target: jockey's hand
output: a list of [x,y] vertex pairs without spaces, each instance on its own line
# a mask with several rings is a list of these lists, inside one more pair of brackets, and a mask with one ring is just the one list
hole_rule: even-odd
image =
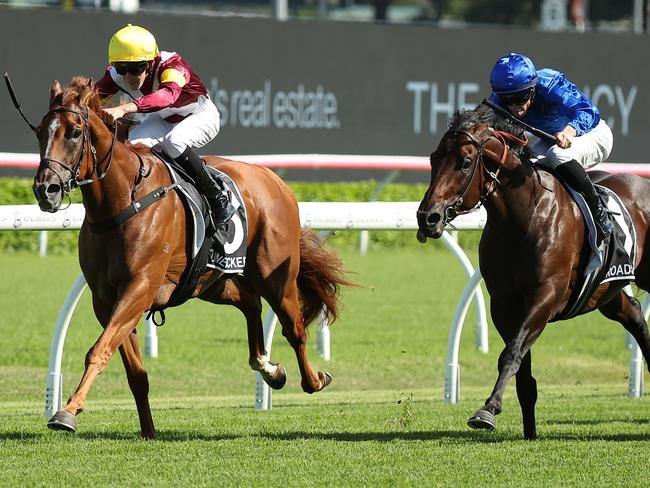
[[112,117],[114,121],[116,121],[121,118],[128,114],[137,112],[137,106],[132,102],[125,104],[114,107],[104,108],[103,111],[108,114]]
[[571,146],[572,139],[576,136],[577,132],[571,125],[567,125],[563,130],[555,134],[556,139],[556,143],[560,148],[565,149]]

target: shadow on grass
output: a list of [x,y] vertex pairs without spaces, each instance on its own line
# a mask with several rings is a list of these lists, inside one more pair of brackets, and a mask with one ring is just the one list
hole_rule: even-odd
[[[524,440],[521,435],[508,432],[452,431],[447,430],[441,431],[339,432],[306,432],[302,431],[278,433],[266,432],[262,433],[252,432],[247,434],[225,433],[218,434],[172,430],[162,430],[157,433],[155,441],[169,443],[198,441],[213,442],[258,438],[277,441],[313,440],[357,443],[364,442],[379,442],[388,443],[398,441],[442,441],[461,444],[495,444]],[[119,441],[136,441],[141,439],[138,432],[86,432],[76,433],[52,432],[0,432],[0,441],[40,442],[46,440],[69,440],[100,441],[104,440]],[[596,432],[574,433],[548,433],[541,430],[538,442],[551,441],[583,442],[588,441],[627,442],[650,440],[650,432],[611,434],[601,434]]]
[[518,440],[519,438],[503,434],[469,431],[413,431],[407,432],[392,431],[388,432],[348,432],[332,433],[302,432],[268,433],[259,434],[256,436],[276,440],[286,440],[286,441],[315,439],[320,440],[328,440],[340,442],[383,442],[406,441],[421,441],[454,440],[466,442],[491,443],[497,443],[507,441]]
[[26,432],[23,431],[19,432],[0,432],[0,441],[16,441],[14,440],[23,441],[36,441],[42,439],[45,435],[44,433],[32,432]]
[[556,425],[574,425],[578,426],[583,425],[589,426],[614,423],[646,425],[650,426],[650,420],[646,419],[615,418],[611,417],[606,419],[584,419],[580,420],[570,419],[552,419],[544,420],[544,424],[549,426]]

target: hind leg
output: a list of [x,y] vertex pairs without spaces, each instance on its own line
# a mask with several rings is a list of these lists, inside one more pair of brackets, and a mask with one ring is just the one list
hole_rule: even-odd
[[[306,345],[307,337],[300,300],[297,280],[300,266],[300,240],[290,241],[291,232],[286,231],[280,234],[267,234],[254,249],[248,248],[252,256],[247,257],[247,268],[245,274],[258,294],[266,300],[276,314],[282,326],[282,333],[295,352],[301,376],[301,386],[305,392],[312,393],[322,390],[332,381],[329,373],[315,371],[309,364]],[[294,235],[300,236],[298,227]],[[248,266],[254,262],[256,266]]]
[[647,366],[650,370],[650,336],[647,324],[643,315],[640,304],[636,298],[632,297],[621,291],[619,295],[600,308],[600,312],[606,317],[612,320],[618,321],[635,339],[641,350]]
[[310,365],[308,360],[306,347],[307,341],[307,334],[304,325],[302,313],[299,302],[298,295],[298,290],[295,283],[289,283],[279,304],[271,304],[282,326],[282,333],[294,350],[296,355],[301,375],[301,385],[304,391],[308,393],[313,393],[322,390],[331,382],[332,378],[330,374],[325,372],[316,372]]
[[263,332],[263,325],[261,320],[262,306],[260,297],[242,276],[234,276],[218,282],[201,292],[200,298],[212,303],[233,305],[240,310],[246,319],[249,349],[249,364],[252,369],[259,372],[264,380],[271,388],[280,389],[286,384],[286,370],[281,364],[271,362],[265,350]]

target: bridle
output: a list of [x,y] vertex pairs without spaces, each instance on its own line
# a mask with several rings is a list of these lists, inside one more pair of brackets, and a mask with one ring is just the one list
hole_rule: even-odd
[[[78,151],[79,155],[74,164],[67,164],[62,161],[47,157],[47,155],[41,159],[38,171],[44,169],[48,169],[54,173],[58,179],[60,184],[60,190],[64,196],[69,196],[70,192],[76,188],[95,182],[102,180],[108,172],[111,166],[113,158],[113,152],[117,135],[117,124],[115,124],[110,149],[107,155],[98,163],[96,151],[90,136],[89,110],[88,106],[84,112],[61,106],[50,110],[45,114],[44,119],[51,115],[61,113],[71,113],[77,115],[81,118],[83,124],[82,133],[82,139]],[[88,151],[92,154],[93,166],[92,174],[99,175],[95,178],[90,178],[79,181],[79,176]],[[52,164],[53,162],[70,173],[71,178],[66,181]],[[108,162],[105,168],[100,175],[99,166],[108,156]]]
[[[83,136],[79,153],[79,157],[73,165],[66,164],[61,161],[46,157],[42,158],[38,170],[39,171],[44,168],[53,172],[59,180],[59,184],[60,192],[70,200],[70,192],[78,187],[98,181],[105,177],[111,166],[113,158],[113,152],[117,135],[117,124],[114,125],[113,137],[108,155],[109,160],[103,172],[99,175],[99,164],[105,160],[106,156],[98,163],[95,147],[93,146],[90,135],[89,110],[87,106],[85,113],[67,107],[61,106],[50,110],[45,114],[44,119],[51,115],[59,113],[72,113],[80,117],[84,125],[82,131]],[[13,103],[23,119],[33,132],[37,133],[37,128],[30,122],[24,113],[19,103],[8,74],[4,73],[5,82]],[[79,181],[82,164],[86,157],[87,147],[89,147],[92,155],[93,163],[93,174],[98,174],[98,178],[92,178]],[[70,173],[71,177],[68,181],[64,181],[60,173],[50,163],[55,163]]]
[[[478,211],[484,203],[497,189],[500,184],[498,176],[508,156],[509,148],[506,140],[511,141],[521,146],[525,146],[528,142],[527,137],[519,138],[508,132],[491,129],[491,136],[486,138],[480,142],[467,130],[463,129],[451,129],[445,134],[444,139],[452,138],[457,139],[459,135],[463,135],[467,137],[467,141],[455,145],[454,150],[463,146],[469,144],[475,147],[478,155],[472,163],[472,169],[469,176],[466,180],[463,188],[453,202],[445,208],[444,215],[444,225],[450,225],[450,223],[456,216]],[[482,173],[485,179],[489,181],[489,185],[481,184],[479,200],[473,208],[466,210],[460,210],[466,195],[469,190],[479,166],[482,168]],[[503,151],[497,165],[496,171],[491,171],[485,166],[484,157],[484,150],[486,143],[493,137],[497,139],[503,144]]]
[[[70,192],[75,188],[102,180],[108,172],[112,164],[115,145],[117,138],[118,124],[114,123],[110,150],[98,163],[96,150],[92,142],[90,131],[90,112],[89,107],[85,105],[85,113],[65,106],[59,106],[48,111],[43,118],[44,120],[51,115],[62,113],[71,113],[80,117],[83,123],[82,138],[78,151],[79,155],[75,163],[71,165],[49,157],[43,157],[37,170],[48,169],[54,173],[59,181],[59,192],[68,197],[69,204],[71,204]],[[131,204],[122,210],[118,214],[98,223],[89,223],[91,231],[97,233],[105,232],[115,229],[140,212],[163,198],[178,186],[178,181],[173,181],[170,185],[158,187],[136,200],[136,195],[144,179],[151,175],[151,168],[147,170],[143,158],[136,152],[131,149],[136,155],[139,161],[139,170],[134,184],[131,190]],[[37,128],[27,119],[18,101],[7,72],[4,77],[9,92],[15,107],[32,131],[37,132]],[[79,180],[80,173],[88,151],[92,154],[93,170],[91,174],[98,175],[94,178]],[[57,169],[53,167],[52,162],[70,173],[71,177],[66,183]],[[99,167],[107,157],[108,159],[105,169],[100,174]]]

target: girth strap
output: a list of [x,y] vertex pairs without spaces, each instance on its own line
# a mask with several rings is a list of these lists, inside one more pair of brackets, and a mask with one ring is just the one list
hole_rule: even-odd
[[168,193],[176,187],[178,183],[174,183],[168,186],[157,188],[140,199],[134,202],[123,210],[117,215],[97,224],[90,223],[90,228],[93,233],[102,233],[113,229],[123,224],[135,215],[149,206],[165,197]]

